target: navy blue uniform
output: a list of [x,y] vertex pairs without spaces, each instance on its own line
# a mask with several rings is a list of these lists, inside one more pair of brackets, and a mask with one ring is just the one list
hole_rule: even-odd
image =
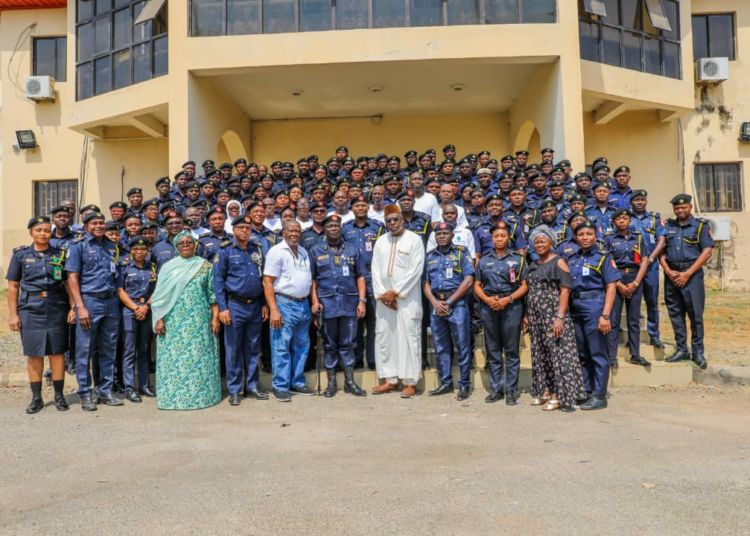
[[630,202],[633,192],[632,188],[628,186],[624,192],[622,192],[616,188],[611,190],[608,201],[610,205],[616,209],[624,209],[631,210],[631,206]]
[[[612,256],[621,275],[621,282],[626,285],[635,281],[642,260],[650,251],[649,245],[639,231],[629,231],[627,237],[619,233],[605,237],[604,242],[607,249]],[[608,351],[610,359],[616,359],[623,303],[625,305],[627,317],[628,341],[631,356],[638,356],[640,344],[640,310],[643,297],[643,284],[639,284],[630,298],[625,298],[617,291],[611,314],[611,320],[612,330],[609,334]]]
[[588,219],[597,226],[597,236],[601,237],[612,234],[615,232],[613,221],[613,217],[615,210],[612,206],[608,206],[602,211],[596,204],[591,206],[587,206],[584,212]]
[[603,312],[607,285],[620,280],[621,276],[609,254],[593,248],[588,251],[579,250],[567,259],[573,281],[573,288],[571,304],[571,314],[573,318],[579,357],[581,362],[585,390],[601,397],[606,396],[610,369],[606,335],[599,330],[599,320]]
[[[441,384],[452,384],[453,379],[451,371],[453,347],[454,343],[459,352],[459,364],[461,376],[458,384],[462,387],[471,387],[470,375],[472,356],[471,326],[467,295],[452,303],[448,316],[438,316],[433,310],[430,316],[430,324],[434,342],[437,366]],[[473,264],[465,247],[451,244],[444,253],[439,246],[426,255],[425,277],[434,297],[442,302],[448,300],[461,284],[464,278],[474,274]]]
[[[647,328],[650,338],[660,339],[659,318],[659,306],[658,302],[659,292],[659,265],[658,260],[650,263],[643,281],[643,291],[647,312]],[[666,236],[666,231],[659,213],[647,211],[642,215],[633,214],[631,218],[631,229],[639,231],[648,242],[650,251],[654,249],[659,238]]]
[[314,246],[309,252],[311,275],[317,286],[317,299],[323,306],[323,332],[326,369],[335,369],[340,360],[343,369],[353,368],[355,361],[354,347],[357,330],[357,322],[356,311],[359,300],[357,285],[357,279],[366,275],[367,271],[364,260],[359,251],[353,244],[341,241],[338,246],[332,246],[326,242]]
[[[494,245],[490,231],[492,225],[492,221],[487,221],[479,226],[474,232],[475,248],[477,255],[482,256],[487,255],[494,250]],[[520,229],[524,226],[520,223],[503,220],[506,224],[510,226],[510,237],[509,250],[517,250],[526,249],[528,244]]]
[[[478,227],[483,224],[489,221],[490,217],[486,210],[481,213],[472,208],[472,209],[466,211],[465,215],[469,228],[474,233]],[[457,202],[453,204],[459,204]]]
[[[688,353],[686,314],[691,321],[691,345],[693,354],[702,356],[704,352],[704,333],[703,314],[705,303],[704,270],[701,268],[691,276],[686,285],[681,288],[676,287],[669,278],[665,276],[665,302],[675,335],[677,349]],[[665,251],[667,264],[673,270],[680,272],[688,271],[705,247],[714,247],[714,241],[711,236],[708,220],[692,217],[682,226],[676,219],[668,219],[666,223],[666,246]]]
[[116,264],[119,258],[119,247],[104,237],[100,242],[87,233],[71,243],[65,270],[79,274],[80,291],[84,306],[90,314],[91,324],[90,329],[83,330],[78,320],[76,335],[76,374],[79,387],[78,394],[82,397],[91,393],[92,381],[89,371],[89,365],[93,355],[98,355],[98,364],[100,375],[99,395],[111,396],[114,372],[114,365],[120,322],[120,303],[116,293]]
[[63,269],[66,253],[62,248],[50,246],[44,251],[34,251],[34,245],[14,249],[6,275],[6,280],[20,283],[17,309],[21,324],[21,338],[24,354],[29,357],[41,357],[64,354],[68,349],[69,343],[67,317],[69,310],[69,301],[62,282],[65,276]]
[[423,240],[423,244],[426,246],[427,242],[432,231],[431,218],[429,215],[418,211],[413,211],[412,217],[411,221],[407,221],[404,217],[404,229],[411,231],[418,235]]
[[519,212],[516,212],[513,208],[509,208],[502,213],[503,220],[513,224],[518,224],[519,234],[526,238],[529,236],[531,229],[540,223],[541,221],[540,213],[535,209],[524,204]]
[[199,236],[199,242],[203,245],[204,256],[207,260],[212,261],[218,251],[220,244],[225,240],[231,240],[234,236],[231,234],[226,232],[221,236],[216,235],[212,230]]
[[[509,304],[502,311],[494,311],[485,302],[481,303],[480,316],[483,324],[490,378],[491,391],[501,393],[514,393],[517,389],[520,366],[520,353],[519,349],[524,308],[522,299]],[[528,270],[523,256],[513,252],[507,253],[501,258],[493,251],[479,259],[475,273],[476,281],[481,283],[483,290],[487,296],[507,297],[517,290],[526,279]],[[503,353],[504,352],[507,366],[503,367]]]
[[221,242],[218,252],[213,259],[213,272],[215,293],[220,312],[229,311],[231,316],[231,323],[224,326],[224,336],[226,351],[226,369],[227,387],[230,394],[238,394],[243,386],[243,372],[245,389],[257,389],[258,385],[261,329],[263,325],[262,310],[264,303],[262,283],[262,274],[264,257],[261,245],[251,239],[246,248],[242,249],[234,239]]
[[311,226],[302,233],[300,240],[299,245],[305,248],[305,250],[309,252],[312,248],[314,246],[325,242],[325,235],[322,227],[319,233],[314,227],[315,226]]
[[342,226],[342,236],[345,241],[354,245],[359,251],[365,264],[366,272],[365,276],[367,292],[366,313],[364,318],[359,320],[357,331],[355,351],[355,364],[364,364],[365,354],[370,369],[375,369],[375,350],[374,352],[376,322],[375,303],[371,275],[372,256],[376,240],[385,232],[385,226],[378,221],[368,218],[362,227],[355,220],[351,220]]
[[[126,390],[135,390],[135,371],[137,362],[138,380],[138,388],[149,387],[150,348],[153,336],[151,309],[143,320],[136,320],[134,311],[123,304],[122,310],[123,351],[122,360],[122,370],[123,382]],[[143,267],[139,267],[132,259],[128,258],[119,263],[116,283],[117,289],[122,288],[137,306],[147,305],[156,286],[156,267],[154,263],[147,260],[143,262]]]
[[261,245],[262,250],[264,257],[272,247],[277,244],[279,239],[279,235],[263,226],[261,231],[259,231],[253,226],[251,226],[251,239]]
[[[170,237],[156,243],[151,250],[152,259],[156,264],[157,272],[161,270],[163,266],[177,255],[176,249]],[[205,258],[204,247],[200,242],[196,242],[196,248],[195,253],[197,256]]]

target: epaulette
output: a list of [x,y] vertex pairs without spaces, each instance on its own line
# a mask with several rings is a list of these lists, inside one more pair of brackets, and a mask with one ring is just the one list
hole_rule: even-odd
[[455,247],[458,251],[462,251],[463,252],[468,251],[467,247],[462,245],[455,245]]
[[22,245],[13,249],[13,253],[24,250],[29,248],[29,245]]
[[232,242],[231,240],[225,240],[220,243],[220,247],[225,247],[233,243]]
[[702,217],[698,217],[695,219],[701,223],[706,224],[710,224],[710,221],[707,219]]
[[629,232],[632,234],[637,235],[641,235],[641,231],[639,230],[632,229],[631,231],[629,228]]
[[202,238],[209,237],[211,233],[209,231],[199,235],[198,239]]
[[674,218],[668,218],[665,222],[665,224],[675,223],[675,222]]
[[129,261],[128,259],[125,259],[120,262],[121,267],[122,266],[127,266],[127,265]]
[[85,236],[83,235],[82,235],[77,238],[76,238],[71,242],[74,243],[78,243],[84,240]]

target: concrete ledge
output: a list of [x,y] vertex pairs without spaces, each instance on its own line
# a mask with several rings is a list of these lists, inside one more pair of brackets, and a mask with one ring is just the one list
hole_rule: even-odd
[[741,386],[750,385],[750,367],[727,366],[721,365],[709,365],[705,371],[701,371],[697,369],[693,369],[693,380],[704,384],[717,385],[739,385]]

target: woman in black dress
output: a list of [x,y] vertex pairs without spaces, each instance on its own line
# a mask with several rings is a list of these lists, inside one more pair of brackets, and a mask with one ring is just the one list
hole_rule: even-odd
[[63,394],[65,368],[64,355],[68,348],[68,323],[71,318],[71,309],[66,291],[63,285],[65,250],[49,245],[52,234],[50,219],[46,217],[31,218],[28,227],[33,241],[31,245],[16,248],[11,258],[6,276],[9,286],[7,295],[10,314],[10,330],[20,331],[23,349],[28,359],[28,370],[33,400],[26,410],[28,414],[38,413],[44,406],[41,391],[45,356],[49,357],[54,389],[55,406],[60,412],[69,409]]
[[556,245],[556,234],[545,225],[540,225],[533,230],[530,236],[530,244],[539,256],[538,260],[530,265],[530,272],[528,277],[529,291],[527,295],[527,315],[524,321],[529,330],[531,340],[533,393],[537,394],[531,405],[542,405],[544,410],[550,411],[559,409],[572,410],[577,399],[583,398],[583,379],[577,351],[574,328],[568,308],[569,297],[573,284],[566,261],[551,251]]

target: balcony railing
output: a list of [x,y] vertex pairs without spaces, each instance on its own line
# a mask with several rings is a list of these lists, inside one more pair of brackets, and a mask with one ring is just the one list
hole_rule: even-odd
[[557,18],[556,9],[556,0],[191,0],[190,25],[191,36],[243,35],[380,28],[447,26],[454,25],[541,23],[555,23]]

